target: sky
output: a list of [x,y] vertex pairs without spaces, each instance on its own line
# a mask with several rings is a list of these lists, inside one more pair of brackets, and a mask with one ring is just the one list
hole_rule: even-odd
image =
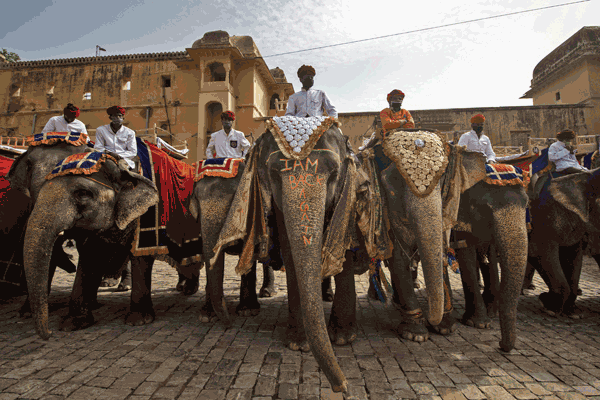
[[96,44],[106,49],[101,55],[114,55],[159,52],[183,51],[209,31],[223,30],[232,35],[251,35],[269,68],[281,67],[297,92],[301,87],[295,71],[303,64],[313,65],[316,71],[314,88],[324,90],[339,112],[379,111],[387,106],[386,93],[398,88],[406,94],[402,107],[411,110],[532,105],[532,99],[519,99],[529,89],[534,68],[541,59],[583,27],[600,25],[600,0],[595,0],[538,11],[389,37],[370,41],[284,55],[277,54],[387,35],[567,3],[575,0],[428,1],[382,1],[316,0],[300,1],[276,0],[191,2],[187,0],[153,1],[129,0],[78,1],[72,0],[36,0],[11,3],[11,10],[0,14],[0,47],[16,53],[25,61],[95,56]]

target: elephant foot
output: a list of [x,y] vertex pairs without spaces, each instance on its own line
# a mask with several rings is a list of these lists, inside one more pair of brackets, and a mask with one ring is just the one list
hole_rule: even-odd
[[199,320],[204,323],[210,323],[215,322],[219,320],[227,327],[231,326],[231,322],[224,299],[222,299],[222,312],[217,312],[214,308],[210,299],[207,299],[203,305],[200,310],[201,315],[199,316]]
[[263,287],[261,288],[258,295],[259,298],[268,298],[272,297],[276,295],[277,291],[274,286],[275,285],[269,285],[271,286]]
[[563,309],[563,315],[564,315],[569,318],[576,320],[582,319],[584,316],[584,311],[580,309],[577,305],[572,305],[574,306],[568,307],[568,309]]
[[199,288],[199,280],[197,279],[190,279],[186,280],[181,291],[185,296],[189,296],[193,295],[198,292]]
[[89,302],[88,304],[88,308],[91,310],[96,310],[102,307],[104,305],[96,300]]
[[465,313],[461,319],[461,323],[467,326],[470,326],[479,329],[489,329],[491,326],[491,320],[488,316],[474,315],[468,315]]
[[68,315],[62,319],[59,325],[59,330],[67,332],[75,331],[87,328],[94,325],[95,321],[92,312],[86,312],[85,314],[73,316],[74,315]]
[[129,312],[125,319],[125,323],[130,326],[141,326],[146,325],[152,323],[155,319],[155,315],[153,310],[150,312]]
[[429,338],[429,331],[424,325],[423,313],[421,309],[417,309],[409,311],[404,310],[401,306],[395,304],[396,308],[402,313],[403,322],[397,327],[398,334],[404,339],[416,342],[426,342]]
[[502,340],[499,342],[499,346],[502,351],[507,353],[511,352],[512,349],[514,349],[514,343],[506,342]]
[[452,311],[444,313],[441,323],[437,325],[432,325],[428,324],[428,327],[436,333],[445,336],[449,335],[456,331],[458,326],[458,322],[456,318],[452,315]]
[[330,320],[328,324],[327,329],[331,342],[339,346],[350,344],[357,338],[357,329],[354,323],[340,324],[338,319],[330,316]]
[[310,346],[307,341],[304,333],[299,332],[297,328],[288,326],[286,333],[286,338],[287,344],[290,350],[306,352],[310,351]]
[[236,308],[236,311],[237,315],[244,317],[250,317],[257,316],[260,312],[260,304],[257,302],[250,304],[243,304],[240,302]]
[[120,283],[115,291],[118,292],[124,292],[129,291],[133,288],[131,287],[133,286],[121,283]]
[[113,287],[118,285],[119,281],[119,279],[111,278],[105,278],[101,281],[100,286],[101,287]]
[[550,316],[555,317],[559,315],[561,311],[561,307],[556,305],[556,301],[552,301],[552,294],[547,292],[539,294],[538,298],[543,312]]

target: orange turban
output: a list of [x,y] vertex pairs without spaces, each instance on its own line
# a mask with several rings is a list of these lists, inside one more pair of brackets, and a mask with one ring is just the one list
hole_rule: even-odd
[[404,98],[405,96],[405,95],[401,90],[395,89],[394,88],[387,96],[387,101],[389,101],[392,96],[400,96]]
[[473,116],[472,116],[471,120],[470,120],[472,124],[475,123],[484,123],[485,119],[485,117],[481,114],[477,114]]
[[300,79],[303,75],[307,74],[311,74],[313,76],[317,75],[315,70],[312,66],[308,65],[303,65],[298,69],[297,74]]

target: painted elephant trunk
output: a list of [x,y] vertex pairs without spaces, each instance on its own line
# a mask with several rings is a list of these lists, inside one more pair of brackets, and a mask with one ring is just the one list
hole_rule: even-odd
[[24,267],[26,276],[29,298],[32,309],[34,322],[36,331],[40,337],[47,340],[51,335],[48,325],[48,287],[49,265],[52,254],[53,245],[60,232],[70,228],[74,224],[75,208],[67,204],[69,199],[61,195],[60,191],[43,191],[39,197],[28,221],[24,242]]
[[443,257],[443,233],[441,229],[442,223],[442,206],[441,197],[438,189],[428,196],[410,206],[419,210],[411,210],[408,215],[419,216],[413,222],[413,226],[415,230],[417,242],[419,245],[419,253],[427,292],[429,309],[428,314],[428,320],[431,325],[437,325],[442,321],[444,310],[444,295],[443,272],[442,255]]
[[321,192],[317,189],[310,194],[306,193],[302,190],[295,191],[290,189],[284,190],[283,201],[283,212],[287,234],[289,240],[294,262],[294,271],[287,271],[289,284],[290,274],[295,274],[298,290],[298,299],[289,298],[290,303],[299,301],[302,321],[298,321],[300,325],[304,327],[307,341],[316,360],[336,392],[345,391],[347,387],[347,381],[336,359],[327,331],[322,304],[321,285],[321,258],[323,238],[323,226],[326,194],[323,187]]

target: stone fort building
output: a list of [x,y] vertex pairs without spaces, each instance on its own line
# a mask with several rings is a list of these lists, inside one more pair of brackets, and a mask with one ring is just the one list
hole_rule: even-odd
[[[250,36],[231,36],[222,30],[206,33],[186,51],[8,63],[0,61],[0,136],[24,136],[40,132],[49,118],[62,113],[62,108],[70,101],[81,108],[80,120],[86,124],[93,139],[95,128],[110,122],[104,109],[117,103],[127,109],[125,124],[142,136],[156,129],[160,137],[173,144],[180,144],[185,140],[190,150],[188,163],[203,159],[210,133],[220,129],[220,112],[233,110],[237,116],[235,128],[255,138],[264,131],[264,122],[268,117],[284,114],[286,101],[295,90],[280,68],[269,69]],[[528,137],[554,137],[557,131],[567,128],[575,129],[579,135],[600,135],[600,27],[583,27],[538,63],[534,70],[530,88],[521,98],[532,98],[533,106],[416,110],[410,110],[418,127],[458,134],[470,130],[470,116],[482,112],[486,117],[485,131],[495,145],[527,147]],[[379,124],[379,109],[372,112],[343,112],[339,115],[343,132],[350,137],[355,149]]]

